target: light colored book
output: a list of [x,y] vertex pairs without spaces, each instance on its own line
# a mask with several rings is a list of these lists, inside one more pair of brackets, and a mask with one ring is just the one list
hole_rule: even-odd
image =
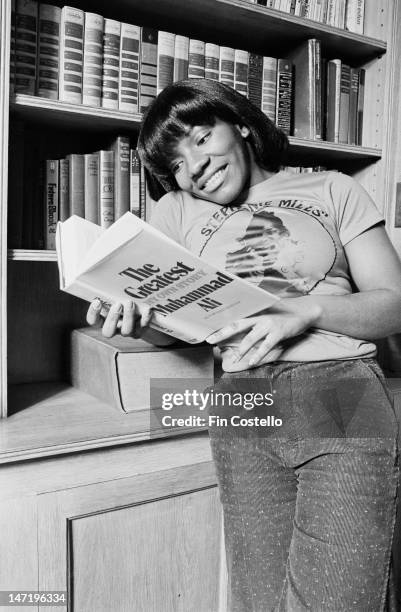
[[213,80],[219,80],[219,66],[220,50],[220,46],[212,43],[205,43],[205,78]]
[[229,273],[218,269],[195,255],[128,211],[106,231],[84,219],[74,216],[57,226],[57,252],[60,276],[60,289],[90,302],[99,297],[106,307],[115,302],[132,299],[138,304],[139,311],[144,303],[154,311],[150,326],[189,343],[202,342],[215,331],[235,320],[252,315],[276,303],[277,297]]
[[130,145],[129,138],[125,136],[118,136],[113,142],[110,148],[114,153],[114,221],[130,210]]
[[59,159],[59,220],[64,221],[70,216],[69,201],[69,158]]
[[347,30],[355,33],[362,34],[364,33],[364,20],[365,4],[365,0],[347,0],[346,11],[345,26]]
[[120,53],[119,90],[119,110],[136,113],[138,112],[139,90],[139,62],[140,48],[141,30],[140,26],[122,23],[121,28]]
[[186,79],[188,78],[189,48],[189,38],[185,36],[180,35],[176,35],[175,39],[174,62],[174,69],[173,78],[174,82]]
[[84,155],[80,154],[71,154],[67,156],[69,164],[69,209],[70,215],[77,215],[83,217],[85,216],[85,197],[84,184],[85,182],[84,177],[85,173],[84,168]]
[[205,42],[191,38],[189,42],[189,55],[188,74],[188,78],[205,78]]
[[85,219],[97,224],[99,223],[99,153],[84,154],[84,203]]
[[102,150],[99,153],[99,223],[101,227],[105,229],[111,226],[114,221],[114,151]]
[[83,91],[82,104],[97,107],[101,106],[102,88],[103,43],[104,18],[98,14],[86,12],[85,17],[84,42],[83,79]]
[[232,47],[221,46],[220,49],[219,79],[219,81],[234,88],[234,73],[235,51]]
[[144,112],[156,96],[157,92],[157,58],[158,32],[155,28],[143,27],[142,30],[141,51],[140,72],[140,97],[139,108],[140,112]]
[[277,87],[277,59],[272,57],[263,57],[262,93],[262,110],[269,119],[274,122],[276,121],[276,109]]
[[59,99],[63,101],[78,104],[82,103],[83,58],[84,13],[82,10],[67,6],[63,6],[61,13],[60,40],[60,59],[59,82]]
[[120,59],[120,46],[121,22],[109,19],[104,19],[103,49],[102,91],[102,107],[110,109],[118,109],[119,99],[119,81]]
[[36,86],[36,94],[41,97],[52,99],[58,99],[59,56],[60,42],[60,34],[61,8],[47,4],[40,4],[39,8],[38,55],[38,74]]
[[175,39],[175,34],[164,31],[159,31],[158,36],[157,67],[157,94],[159,94],[164,88],[173,83],[174,73],[174,61]]
[[130,152],[130,210],[134,215],[140,216],[140,178],[141,174],[140,170],[141,164],[139,156],[137,149],[131,149]]

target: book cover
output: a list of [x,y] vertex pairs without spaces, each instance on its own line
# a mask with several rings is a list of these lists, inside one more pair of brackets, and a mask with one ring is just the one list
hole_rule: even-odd
[[174,61],[174,65],[173,80],[174,82],[186,79],[188,78],[189,48],[189,38],[185,36],[179,35],[177,34],[175,38]]
[[82,103],[83,58],[84,13],[82,10],[67,6],[63,6],[61,13],[60,38],[60,59],[59,82],[59,99],[63,101],[78,104]]
[[263,60],[262,94],[262,103],[261,107],[263,112],[268,116],[271,121],[275,122],[276,120],[277,83],[277,59],[272,57],[264,57]]
[[123,111],[135,113],[139,112],[139,63],[140,49],[141,29],[139,26],[123,23],[122,22],[121,27],[120,58],[119,109]]
[[84,219],[74,216],[57,226],[57,248],[61,289],[88,301],[98,298],[107,306],[116,301],[132,299],[139,305],[146,304],[153,309],[151,327],[190,343],[201,342],[212,333],[230,322],[253,314],[275,303],[276,297],[240,278],[215,268],[134,215],[128,212],[105,231]]
[[365,84],[365,77],[366,73],[365,69],[361,68],[359,70],[359,85],[358,90],[357,113],[357,129],[356,144],[362,147],[363,141],[363,124],[364,106]]
[[84,155],[80,154],[71,154],[67,156],[69,164],[69,215],[77,215],[81,217],[85,217],[85,202],[84,179],[85,174],[84,165]]
[[110,19],[104,19],[103,49],[102,89],[102,107],[110,109],[118,109],[119,99],[119,83],[120,61],[120,48],[121,22]]
[[69,158],[59,159],[59,220],[64,221],[70,216],[69,201],[70,196],[69,193]]
[[327,66],[327,72],[326,87],[327,91],[326,102],[326,140],[332,142],[339,142],[339,128],[340,106],[341,67],[341,60],[336,59],[328,61]]
[[84,213],[85,219],[94,223],[99,224],[99,153],[95,152],[96,153],[84,154]]
[[293,70],[292,63],[285,59],[278,59],[277,64],[277,88],[276,111],[276,125],[288,135],[291,133],[292,125],[291,126],[292,110],[292,74]]
[[106,229],[112,225],[114,221],[114,151],[102,150],[99,153],[99,224],[101,227]]
[[234,88],[234,73],[235,51],[233,48],[225,46],[221,46],[220,49],[219,77],[219,81]]
[[140,339],[118,336],[109,339],[104,337],[99,329],[83,328],[72,331],[71,337],[71,384],[84,392],[92,395],[126,413],[137,411],[161,408],[161,406],[155,403],[156,399],[150,392],[152,378],[173,379],[190,381],[196,385],[196,381],[213,385],[214,365],[212,347],[205,345],[193,347],[180,344],[173,347],[159,348]]
[[44,217],[45,221],[44,236],[44,248],[47,249],[54,250],[56,246],[55,241],[57,223],[59,219],[59,160],[45,160],[45,181],[44,186],[45,212]]
[[293,129],[293,135],[298,138],[307,139],[315,139],[316,135],[316,49],[317,39],[308,39],[292,51],[288,57],[293,63],[294,67],[294,106]]
[[158,31],[155,29],[143,26],[142,30],[141,52],[140,71],[140,112],[144,112],[145,110],[156,96],[157,92],[157,59]]
[[84,42],[83,77],[83,88],[82,103],[89,106],[100,107],[102,95],[102,77],[103,55],[103,39],[104,21],[103,17],[97,14],[85,12]]
[[202,41],[190,38],[189,43],[188,68],[188,78],[205,78],[205,43]]
[[167,86],[173,83],[174,73],[174,61],[175,39],[175,34],[164,31],[159,31],[158,36],[157,68],[157,95]]
[[350,66],[346,64],[342,63],[341,68],[340,98],[340,107],[339,130],[339,143],[348,143],[349,116],[350,108]]
[[215,80],[219,80],[219,68],[220,50],[220,46],[212,43],[205,43],[205,78]]
[[52,99],[58,99],[59,58],[60,48],[60,36],[61,8],[47,4],[40,4],[39,9],[38,58],[38,75],[36,85],[36,94],[41,97]]
[[38,3],[34,0],[16,0],[16,29],[15,52],[15,92],[34,95],[35,91],[37,71],[37,38],[38,16]]
[[129,138],[125,136],[118,136],[114,141],[110,148],[114,154],[114,221],[130,210],[130,145]]
[[248,79],[248,96],[250,101],[258,108],[262,109],[262,92],[263,70],[263,57],[260,55],[254,53],[250,53],[249,56]]
[[131,149],[130,152],[130,212],[140,217],[140,175],[141,177],[140,168],[141,164],[139,156],[137,149]]
[[347,0],[346,11],[345,24],[345,28],[349,31],[359,34],[364,34],[364,22],[365,4],[365,0]]
[[235,48],[234,61],[234,89],[246,97],[248,96],[248,75],[249,55],[248,51],[240,50]]

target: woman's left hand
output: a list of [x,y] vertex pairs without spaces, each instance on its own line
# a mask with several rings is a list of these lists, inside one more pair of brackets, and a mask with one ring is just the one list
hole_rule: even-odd
[[211,344],[219,344],[235,335],[248,331],[236,349],[236,363],[251,349],[258,343],[257,348],[249,361],[249,366],[255,366],[263,360],[265,362],[269,361],[269,353],[271,353],[271,361],[277,359],[277,349],[282,341],[300,334],[312,327],[320,315],[320,307],[300,298],[283,299],[271,308],[258,315],[236,321],[208,337],[206,341]]

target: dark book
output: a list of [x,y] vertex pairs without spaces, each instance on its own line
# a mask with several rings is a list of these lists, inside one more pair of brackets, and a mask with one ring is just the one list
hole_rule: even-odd
[[292,108],[292,63],[285,59],[278,59],[277,66],[277,91],[276,114],[276,125],[288,135],[291,133],[292,125],[291,126]]
[[15,51],[15,92],[34,95],[35,91],[37,71],[37,40],[38,18],[38,3],[34,0],[16,0],[16,28]]
[[84,165],[84,155],[78,154],[71,154],[67,156],[69,164],[69,207],[70,215],[77,215],[84,218],[85,216],[84,178],[85,174]]
[[294,106],[293,133],[296,138],[309,139],[313,140],[322,135],[317,132],[317,118],[321,112],[321,107],[319,110],[319,101],[321,103],[321,95],[319,95],[319,85],[316,80],[320,73],[319,63],[320,51],[320,42],[316,39],[308,39],[296,48],[287,57],[292,61],[294,66]]
[[118,136],[115,140],[110,148],[114,153],[114,221],[130,210],[130,145],[129,138],[124,136]]
[[39,40],[38,49],[38,74],[36,86],[36,94],[41,97],[45,97],[51,99],[58,99],[59,56],[60,48],[60,34],[61,8],[46,4],[41,4],[39,8],[39,29],[38,36]]
[[346,64],[342,63],[341,68],[340,100],[340,108],[339,131],[339,143],[348,143],[349,118],[350,104],[350,66]]
[[364,106],[365,84],[365,69],[361,68],[359,71],[359,86],[358,91],[357,114],[357,127],[356,144],[362,146],[363,142],[363,122]]
[[140,68],[140,112],[144,112],[145,110],[156,96],[157,92],[157,57],[158,31],[152,28],[144,27],[142,29],[141,55]]
[[350,68],[350,86],[349,109],[348,139],[348,144],[355,145],[357,144],[357,124],[358,102],[359,80],[359,69],[355,68]]
[[339,142],[339,127],[340,105],[341,64],[341,60],[337,59],[328,61],[327,66],[326,88],[327,92],[326,101],[326,140],[332,142]]
[[248,95],[249,99],[253,104],[259,108],[263,107],[262,106],[262,91],[263,69],[263,58],[261,55],[250,53],[249,56],[248,83]]

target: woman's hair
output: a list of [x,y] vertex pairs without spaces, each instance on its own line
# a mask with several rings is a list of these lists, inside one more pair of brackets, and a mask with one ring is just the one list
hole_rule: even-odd
[[159,180],[166,191],[178,190],[175,178],[170,169],[170,165],[176,145],[181,138],[189,133],[189,129],[196,125],[214,125],[217,119],[236,125],[248,127],[250,133],[247,139],[252,147],[256,162],[260,167],[276,173],[283,164],[288,147],[288,138],[264,113],[241,94],[230,87],[214,80],[204,79],[189,79],[174,83],[163,90],[148,108],[143,121],[138,141],[138,149],[142,162],[151,174]]

